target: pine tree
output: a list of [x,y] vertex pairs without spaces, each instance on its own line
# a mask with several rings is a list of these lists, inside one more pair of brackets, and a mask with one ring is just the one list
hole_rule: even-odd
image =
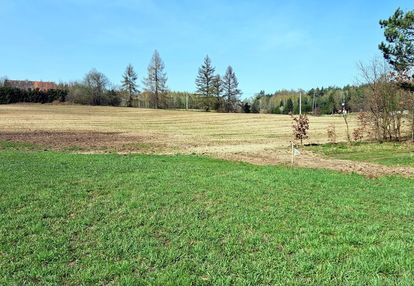
[[201,67],[199,68],[197,77],[195,82],[196,84],[197,89],[197,93],[204,97],[205,97],[204,102],[204,103],[206,110],[209,110],[211,106],[210,101],[210,97],[214,95],[215,90],[214,85],[214,77],[215,68],[212,66],[211,61],[208,55],[205,58],[203,63]]
[[236,76],[231,66],[230,65],[227,69],[225,74],[223,78],[223,95],[225,99],[225,108],[226,112],[234,112],[236,109],[237,103],[239,100],[239,96],[241,95],[241,91],[238,88],[238,81]]
[[292,98],[290,98],[287,100],[286,109],[286,113],[293,113],[294,108],[294,104]]
[[401,79],[412,79],[414,64],[414,10],[404,13],[399,7],[389,19],[380,21],[381,28],[383,28],[386,41],[386,43],[382,42],[380,43],[379,47],[385,59],[394,69],[398,74]]
[[121,80],[122,86],[123,88],[128,91],[128,100],[127,105],[128,107],[132,107],[132,97],[134,93],[138,91],[138,86],[136,82],[138,78],[138,77],[134,70],[133,66],[130,63],[126,68],[125,73],[124,71],[122,82]]
[[167,76],[164,70],[165,66],[157,50],[155,50],[150,63],[148,67],[148,76],[144,79],[145,91],[149,92],[153,95],[154,99],[154,106],[156,109],[159,108],[160,102],[160,96],[164,94],[168,91],[166,84],[167,80]]
[[215,68],[212,66],[211,61],[208,55],[207,55],[204,60],[204,61],[202,65],[199,69],[198,71],[198,75],[196,79],[196,82],[197,92],[203,96],[207,97],[213,95],[214,91],[214,87],[213,83]]

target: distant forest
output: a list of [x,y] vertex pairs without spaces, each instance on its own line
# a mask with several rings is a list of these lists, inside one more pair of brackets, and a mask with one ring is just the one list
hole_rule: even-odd
[[[23,102],[48,103],[55,101],[86,105],[100,105],[127,106],[140,108],[183,109],[224,112],[262,113],[275,114],[299,114],[299,99],[302,94],[302,112],[316,115],[341,113],[344,108],[349,112],[365,110],[367,97],[370,91],[368,85],[337,87],[323,87],[313,88],[307,91],[303,90],[279,90],[273,93],[267,93],[261,90],[251,98],[240,99],[241,92],[238,88],[238,83],[234,72],[231,68],[227,73],[227,83],[217,74],[211,73],[211,82],[209,88],[208,78],[205,74],[205,66],[200,68],[197,80],[198,92],[189,92],[171,91],[166,86],[166,80],[158,87],[154,82],[150,88],[145,87],[141,92],[136,81],[137,77],[130,64],[126,70],[123,81],[120,86],[112,85],[104,74],[94,69],[87,73],[82,81],[58,84],[56,90],[43,91],[39,90],[23,90],[18,88],[5,86],[6,76],[0,82],[0,104],[5,104]],[[227,84],[227,90],[222,86]]]

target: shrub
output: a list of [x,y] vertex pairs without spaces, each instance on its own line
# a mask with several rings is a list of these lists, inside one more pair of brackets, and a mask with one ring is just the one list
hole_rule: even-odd
[[335,144],[336,142],[336,138],[337,138],[335,126],[334,124],[330,124],[328,127],[327,131],[327,135],[330,142],[330,143]]
[[353,130],[353,137],[354,141],[361,141],[364,137],[365,134],[370,135],[371,133],[369,129],[370,125],[369,127],[370,118],[369,115],[365,112],[360,112],[357,117],[358,123],[358,127]]
[[0,104],[9,104],[22,102],[41,103],[50,103],[55,101],[64,102],[66,101],[67,94],[68,94],[67,90],[59,89],[53,89],[45,91],[42,91],[38,89],[32,90],[25,90],[16,88],[6,87],[0,87]]

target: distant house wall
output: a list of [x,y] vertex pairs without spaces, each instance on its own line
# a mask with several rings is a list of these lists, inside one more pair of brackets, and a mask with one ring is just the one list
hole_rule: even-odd
[[24,81],[18,80],[5,80],[4,85],[5,87],[20,88],[18,89],[30,90],[28,89],[34,90],[38,89],[42,91],[46,91],[52,89],[57,89],[57,85],[53,82],[32,81],[27,81],[29,80]]

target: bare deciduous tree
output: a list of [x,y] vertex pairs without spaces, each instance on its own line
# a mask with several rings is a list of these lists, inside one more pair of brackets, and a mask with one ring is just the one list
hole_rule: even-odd
[[108,85],[109,85],[109,81],[107,77],[102,73],[97,71],[96,69],[92,69],[91,71],[87,73],[84,79],[84,83],[87,88],[88,92],[91,96],[91,104],[94,105],[100,105],[101,103],[101,98],[106,90]]
[[362,78],[369,88],[369,91],[366,97],[366,105],[369,111],[369,116],[376,139],[380,141],[393,140],[400,140],[402,135],[401,134],[402,120],[409,96],[404,90],[400,89],[393,79],[389,66],[383,61],[376,59],[374,59],[367,65],[360,63],[359,66]]
[[223,78],[223,95],[225,99],[225,108],[226,112],[234,112],[236,109],[237,103],[239,100],[239,96],[242,94],[240,89],[238,89],[238,83],[239,85],[237,78],[233,69],[230,65],[227,69],[225,74]]
[[167,76],[164,70],[165,66],[157,50],[155,50],[150,63],[148,67],[148,75],[144,80],[145,90],[153,95],[154,100],[154,108],[160,108],[160,97],[164,95],[168,91],[167,82]]

